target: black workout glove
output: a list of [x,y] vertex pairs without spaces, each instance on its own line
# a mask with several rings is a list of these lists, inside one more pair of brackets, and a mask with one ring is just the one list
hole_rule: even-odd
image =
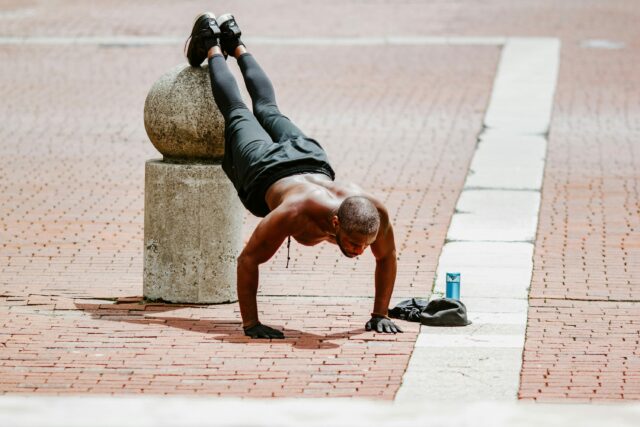
[[284,339],[284,334],[280,331],[272,328],[268,326],[262,324],[258,322],[257,324],[251,327],[243,328],[245,335],[254,338],[279,339]]
[[374,330],[380,333],[402,333],[403,331],[401,328],[394,324],[392,320],[386,317],[374,316],[366,323],[365,328],[368,331]]

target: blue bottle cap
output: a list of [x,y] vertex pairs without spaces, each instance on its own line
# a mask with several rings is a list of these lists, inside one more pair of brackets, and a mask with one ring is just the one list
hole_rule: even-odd
[[449,282],[460,282],[460,273],[455,272],[451,273],[452,272],[447,272],[446,275],[446,281]]

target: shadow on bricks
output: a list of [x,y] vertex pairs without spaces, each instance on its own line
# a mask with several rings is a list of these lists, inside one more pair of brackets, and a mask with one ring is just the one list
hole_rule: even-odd
[[239,320],[221,320],[199,319],[180,317],[162,317],[155,314],[181,309],[207,307],[206,305],[185,305],[152,303],[148,304],[140,303],[94,304],[84,303],[75,303],[77,309],[89,314],[96,320],[117,321],[140,325],[152,325],[165,326],[203,334],[211,334],[213,339],[223,342],[233,344],[266,345],[273,346],[274,344],[289,345],[298,349],[332,349],[341,347],[330,340],[349,339],[355,336],[368,333],[362,328],[322,335],[309,333],[295,329],[287,328],[277,324],[271,325],[284,331],[286,339],[280,340],[254,339],[244,336]]

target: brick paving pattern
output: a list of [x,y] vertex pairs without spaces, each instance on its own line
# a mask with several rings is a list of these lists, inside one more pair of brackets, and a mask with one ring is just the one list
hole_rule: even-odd
[[[13,83],[3,88],[2,115],[9,125],[0,130],[2,163],[0,233],[0,393],[204,393],[227,396],[352,396],[391,399],[399,386],[415,341],[418,325],[403,324],[407,333],[391,336],[363,331],[373,302],[373,260],[347,260],[331,245],[308,248],[293,243],[291,268],[286,269],[283,249],[263,268],[260,295],[261,320],[286,331],[286,341],[252,341],[242,335],[237,304],[195,307],[145,303],[141,301],[144,160],[158,156],[143,132],[142,107],[147,90],[160,73],[182,60],[179,47],[49,47],[0,45],[0,72]],[[325,145],[340,177],[361,183],[384,200],[394,217],[400,264],[395,297],[428,296],[440,248],[473,151],[498,60],[499,48],[444,47],[388,48],[282,48],[257,46],[255,54],[272,76],[284,112]],[[245,239],[257,220],[246,218]]]
[[[175,48],[36,48],[1,46],[0,73],[11,85],[2,86],[0,148],[5,161],[0,168],[0,314],[0,390],[67,392],[72,384],[78,388],[178,392],[178,385],[216,393],[262,396],[270,393],[324,395],[343,379],[354,379],[347,394],[391,397],[406,363],[417,330],[394,338],[359,333],[370,303],[370,260],[341,261],[331,247],[294,247],[292,268],[285,270],[282,252],[266,267],[260,300],[264,320],[286,327],[291,338],[281,344],[244,343],[233,306],[186,308],[146,305],[122,298],[140,293],[143,161],[155,154],[142,131],[142,102],[147,89],[160,72],[180,60]],[[283,0],[256,2],[217,2],[215,12],[235,11],[243,25],[261,36],[327,36],[327,22],[334,36],[427,35],[558,37],[562,42],[561,63],[542,198],[520,398],[602,400],[639,398],[638,239],[638,82],[638,4],[633,0],[594,1],[509,0],[429,2],[315,0],[294,5]],[[397,296],[415,295],[427,289],[486,104],[497,57],[495,48],[428,47],[394,48],[313,48],[313,52],[261,47],[255,50],[275,81],[284,110],[326,146],[343,177],[356,179],[379,193],[394,211],[401,249]],[[84,1],[58,3],[5,1],[0,8],[0,36],[181,35],[195,11],[211,7],[203,2],[156,2],[152,13],[143,5],[108,0],[100,11]],[[394,142],[427,144],[436,154],[418,158],[387,149],[391,136]],[[588,39],[606,39],[626,44],[622,50],[586,49],[582,43]],[[263,378],[267,364],[286,378]],[[358,77],[364,56],[367,76],[378,80],[362,82]],[[410,90],[412,81],[428,82],[427,92]],[[330,313],[333,327],[316,321],[319,313]],[[403,123],[399,134],[390,131],[393,115]],[[262,18],[275,10],[288,10],[276,20]],[[290,53],[294,60],[284,68],[277,62]],[[95,298],[121,298],[116,304]],[[317,365],[314,379],[308,364]],[[328,356],[335,366],[320,362]]]
[[638,51],[589,50],[566,47],[565,55],[573,59],[562,63],[551,134],[534,262],[529,318],[520,397],[530,399],[550,399],[567,398],[585,400],[640,399],[640,212],[640,149],[637,143],[640,133],[640,86],[634,77],[640,68],[640,55]]
[[[640,398],[640,289],[637,284],[640,277],[640,175],[640,154],[637,143],[640,136],[640,87],[635,77],[640,69],[640,28],[636,22],[640,6],[630,0],[557,2],[528,0],[515,3],[502,0],[481,3],[468,1],[451,2],[437,10],[448,28],[432,31],[433,35],[456,34],[464,35],[541,36],[559,37],[562,43],[559,78],[550,133],[530,296],[530,307],[519,398],[540,400],[604,401]],[[587,40],[606,40],[624,44],[621,50],[588,48]]]
[[637,333],[640,322],[640,311],[637,302],[577,301],[566,300],[532,299],[530,305],[529,320],[521,380],[520,399],[550,400],[567,399],[582,401],[607,401],[625,399],[640,399],[640,360]]

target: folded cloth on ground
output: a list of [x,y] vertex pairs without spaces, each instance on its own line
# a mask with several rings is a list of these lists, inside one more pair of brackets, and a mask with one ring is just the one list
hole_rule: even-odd
[[428,300],[417,298],[412,298],[412,299],[403,301],[398,304],[393,308],[388,311],[389,317],[416,322],[420,322],[420,315],[426,308],[428,304]]
[[393,308],[389,310],[389,317],[416,322],[420,322],[425,325],[432,326],[465,326],[471,324],[467,317],[467,313],[466,306],[459,300],[448,298],[442,298],[429,301],[417,298],[414,298],[400,302]]

